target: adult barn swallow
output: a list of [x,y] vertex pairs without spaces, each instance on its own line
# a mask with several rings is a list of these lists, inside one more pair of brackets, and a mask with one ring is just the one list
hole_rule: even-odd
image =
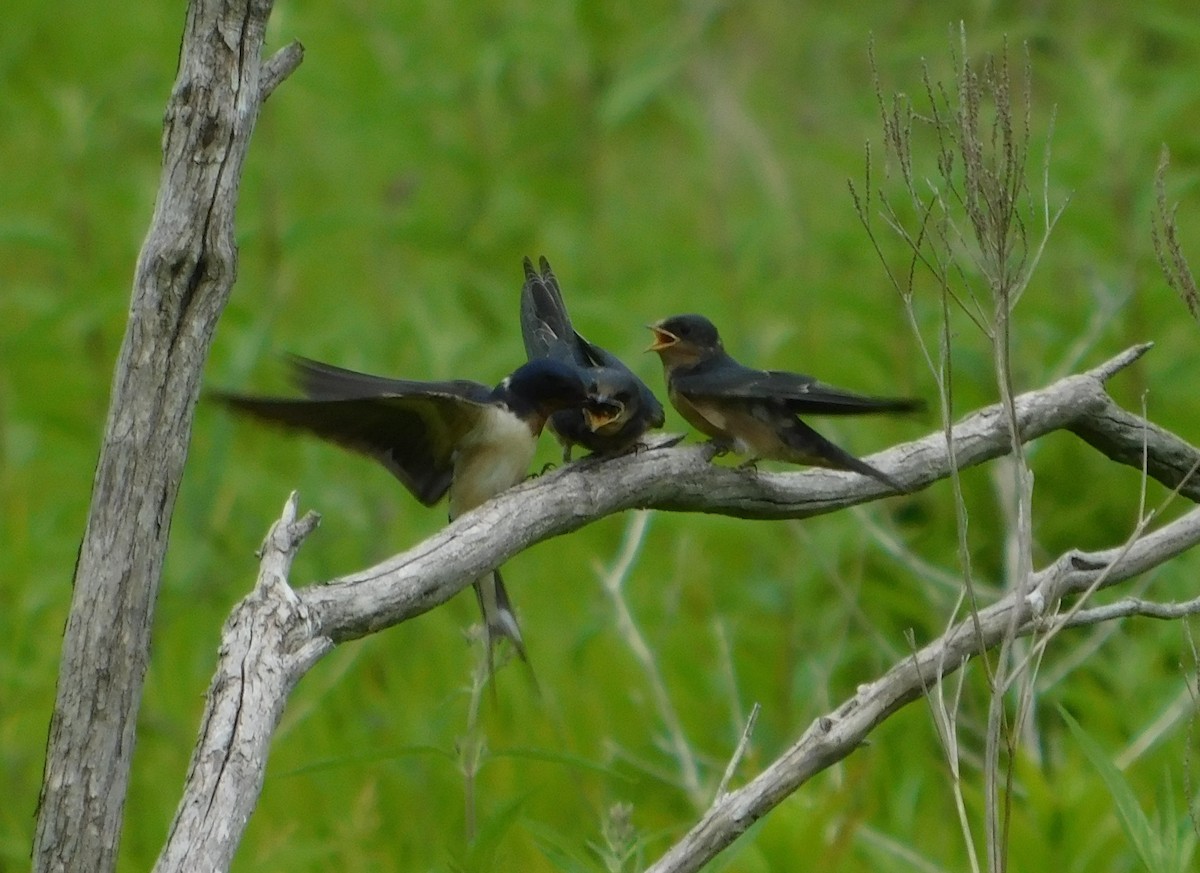
[[[587,390],[579,371],[564,362],[544,358],[523,365],[493,388],[468,380],[429,382],[392,379],[360,373],[301,358],[291,358],[293,380],[305,397],[298,399],[258,397],[219,392],[214,398],[236,411],[270,423],[298,429],[379,461],[424,505],[433,506],[449,490],[449,515],[452,520],[524,479],[548,415],[560,410],[589,404]],[[493,570],[473,583],[486,627],[489,673],[493,662],[493,649],[501,637],[508,637],[523,660],[526,656],[520,630],[498,570]]]
[[592,406],[569,408],[554,413],[548,423],[562,445],[564,462],[570,460],[572,445],[580,445],[592,452],[603,455],[619,454],[635,446],[648,428],[661,428],[665,421],[664,409],[648,386],[614,355],[587,340],[574,329],[563,300],[559,284],[545,257],[539,260],[540,273],[535,270],[529,258],[524,259],[525,282],[522,289],[520,313],[523,338],[529,360],[548,358],[567,362],[582,370],[595,401]]
[[726,353],[715,325],[699,314],[673,316],[650,326],[655,338],[648,350],[657,352],[662,360],[670,401],[689,423],[712,438],[721,448],[749,456],[748,465],[763,458],[852,471],[871,477],[897,491],[906,492],[904,485],[835,445],[796,417],[803,414],[838,415],[909,412],[924,408],[923,402],[917,399],[868,397],[829,386],[810,376],[790,372],[755,370],[742,365]]

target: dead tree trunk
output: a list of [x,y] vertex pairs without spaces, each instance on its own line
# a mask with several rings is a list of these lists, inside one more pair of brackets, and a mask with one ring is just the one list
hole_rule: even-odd
[[41,871],[110,871],[115,863],[157,592],[174,503],[188,446],[201,374],[216,324],[230,293],[237,269],[234,214],[244,160],[262,100],[300,62],[301,48],[293,45],[265,64],[260,60],[271,0],[193,0],[188,9],[176,81],[165,112],[162,177],[151,225],[137,264],[128,324],[113,380],[109,411],[95,475],[90,510],[75,570],[73,598],[66,628],[54,712],[51,720],[33,851],[34,869]]

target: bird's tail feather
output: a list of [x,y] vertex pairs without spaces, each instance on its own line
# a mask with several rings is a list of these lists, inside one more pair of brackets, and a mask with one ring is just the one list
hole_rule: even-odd
[[912,398],[875,397],[855,394],[837,389],[809,388],[804,395],[784,398],[783,402],[796,414],[839,416],[839,415],[894,414],[921,412],[927,408],[923,400]]
[[520,629],[498,569],[494,570],[476,580],[474,585],[485,628],[487,653],[490,673],[494,651],[500,640],[506,638],[512,643],[515,650],[523,661],[528,661]]
[[521,297],[521,317],[526,350],[530,358],[546,356],[558,357],[568,353],[574,338],[574,330],[556,279],[547,262],[542,258],[540,263],[541,273],[535,271],[531,261],[527,257],[524,262],[525,280]]
[[798,419],[782,435],[787,445],[797,453],[796,462],[856,472],[874,479],[900,493],[908,493],[909,489],[893,478],[834,444]]

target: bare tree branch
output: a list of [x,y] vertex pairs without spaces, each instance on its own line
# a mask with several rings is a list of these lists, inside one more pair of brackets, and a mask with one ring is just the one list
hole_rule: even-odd
[[173,507],[190,436],[201,374],[214,330],[236,276],[237,258],[233,222],[244,159],[263,98],[300,61],[294,50],[272,65],[264,82],[261,52],[272,0],[195,0],[188,9],[177,78],[165,112],[162,177],[151,225],[138,260],[128,323],[113,381],[111,401],[95,475],[87,525],[80,548],[48,742],[33,853],[34,868],[41,871],[108,871],[114,869],[159,581]]
[[[888,492],[879,482],[853,474],[825,470],[767,473],[710,464],[707,446],[692,445],[669,449],[654,449],[600,462],[587,459],[518,486],[459,519],[417,547],[362,572],[300,593],[314,610],[323,631],[339,642],[381,629],[433,608],[456,594],[470,578],[496,566],[536,542],[577,529],[601,517],[632,508],[714,513],[754,519],[807,518],[881,497]],[[1030,441],[1109,407],[1102,383],[1149,349],[1148,344],[1132,348],[1084,374],[1071,376],[1014,399],[1022,441]],[[937,433],[872,456],[870,462],[914,491],[948,475],[950,460],[943,434]],[[967,416],[952,431],[958,467],[974,466],[1007,453],[1010,443],[1005,415],[997,404]]]
[[[233,220],[244,160],[261,104],[304,58],[300,43],[289,44],[264,63],[261,51],[273,0],[194,0],[189,4],[177,79],[165,115],[162,182],[135,276],[129,320],[113,382],[111,404],[78,564],[49,739],[33,854],[35,869],[111,871],[115,863],[158,584],[204,360],[238,268]],[[295,552],[318,521],[312,514],[298,519],[295,494],[265,540],[258,582],[228,619],[184,791],[156,871],[228,870],[261,791],[271,740],[294,684],[335,645],[407,620],[445,602],[479,575],[532,544],[632,507],[717,513],[746,518],[805,518],[887,495],[878,481],[828,470],[771,474],[711,465],[707,447],[659,448],[608,461],[583,461],[506,492],[400,556],[350,577],[293,592],[286,581]],[[1138,614],[1166,617],[1193,612],[1196,604],[1155,605],[1132,599],[1059,617],[1053,615],[1063,597],[1122,582],[1200,542],[1200,509],[1123,548],[1095,554],[1070,553],[1031,577],[1031,584],[960,622],[813,724],[793,747],[745,787],[719,796],[697,826],[652,869],[696,870],[807,779],[853,751],[877,724],[1007,635]],[[962,468],[996,458],[1053,430],[1070,429],[1120,463],[1148,460],[1150,474],[1196,499],[1200,492],[1187,478],[1199,460],[1195,448],[1117,407],[1104,392],[1104,382],[1147,350],[1140,345],[1089,372],[974,413],[951,429],[884,452],[871,461],[915,491]],[[725,776],[733,774],[753,721]]]
[[898,663],[879,679],[861,686],[856,694],[832,712],[815,720],[801,738],[745,787],[719,798],[696,826],[660,860],[648,868],[648,873],[681,873],[698,870],[772,808],[821,771],[852,753],[875,727],[900,708],[932,689],[938,680],[958,670],[964,663],[1002,640],[1015,624],[1025,634],[1040,628],[1045,609],[1067,595],[1088,590],[1102,574],[1106,574],[1103,587],[1123,581],[1173,557],[1200,542],[1200,508],[1139,540],[1129,550],[1116,549],[1094,554],[1070,552],[1033,576],[1028,597],[1014,592],[950,629],[946,634]]
[[1195,501],[1200,501],[1200,478],[1195,475],[1197,461],[1200,455],[1196,448],[1173,434],[1139,416],[1126,411],[1106,396],[1103,408],[1073,422],[1069,427],[1072,432],[1111,459],[1141,471],[1145,465],[1147,474],[1172,490],[1178,488],[1181,494]]
[[[304,539],[316,526],[319,518],[312,512],[297,520],[297,495],[290,495],[281,518],[271,528],[262,547],[260,572],[253,593],[237,606],[224,626],[218,666],[208,693],[208,702],[187,776],[189,790],[174,819],[155,871],[228,870],[240,839],[241,829],[228,827],[230,822],[248,822],[261,791],[267,752],[288,695],[301,676],[334,646],[331,640],[314,633],[309,611],[286,583],[293,557]],[[225,693],[228,688],[237,688],[237,694]]]
[[298,41],[293,41],[275,53],[263,66],[260,86],[261,92],[261,101],[265,102],[278,85],[282,83],[299,65],[303,61],[304,53],[304,46]]
[[1106,605],[1080,610],[1063,622],[1063,627],[1071,628],[1091,625],[1127,617],[1144,617],[1162,620],[1174,620],[1200,613],[1200,598],[1179,602],[1161,603],[1134,597],[1128,597]]
[[[356,575],[292,592],[283,582],[286,560],[264,569],[254,593],[235,609],[222,644],[220,666],[210,689],[199,742],[168,845],[156,869],[160,872],[192,870],[197,858],[211,860],[218,871],[237,845],[261,786],[273,727],[296,679],[330,647],[416,616],[447,600],[483,572],[531,544],[579,528],[603,516],[635,507],[714,512],[746,517],[806,517],[879,497],[882,488],[873,480],[830,471],[765,474],[712,465],[705,445],[652,449],[612,460],[583,460],[509,490],[408,551]],[[783,757],[745,787],[719,798],[692,832],[652,869],[693,871],[808,778],[851,752],[870,730],[933,683],[1017,628],[1024,634],[1042,626],[1062,598],[1097,582],[1112,585],[1173,557],[1200,540],[1200,509],[1120,550],[1094,554],[1071,553],[1033,576],[1028,598],[1016,592],[949,629],[943,637],[906,658],[814,726]],[[1023,441],[1098,415],[1097,429],[1113,419],[1102,383],[1149,348],[1139,345],[1094,369],[1014,398]],[[870,461],[913,488],[948,475],[950,460],[942,433],[880,453]],[[1004,453],[1011,443],[1000,407],[989,407],[965,418],[952,430],[960,466],[974,465]],[[291,502],[282,524],[286,530],[295,514]],[[247,722],[246,701],[252,699],[256,717]]]

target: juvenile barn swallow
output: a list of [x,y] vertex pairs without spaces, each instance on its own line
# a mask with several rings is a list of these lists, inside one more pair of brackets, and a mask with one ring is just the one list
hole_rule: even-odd
[[[524,479],[546,420],[553,412],[591,403],[581,373],[564,362],[544,358],[524,364],[493,388],[468,380],[433,382],[398,380],[365,374],[298,357],[291,360],[292,378],[304,397],[298,400],[219,393],[214,398],[236,411],[270,423],[298,429],[379,461],[424,505],[433,506],[449,490],[449,515],[452,520]],[[508,638],[524,661],[526,657],[520,629],[498,570],[493,570],[473,583],[486,627],[489,675],[493,665],[493,649],[501,637]]]
[[748,465],[763,458],[852,471],[871,477],[897,491],[906,492],[905,487],[887,475],[836,446],[796,417],[801,414],[838,415],[909,412],[923,409],[923,402],[917,399],[868,397],[829,386],[810,376],[790,372],[756,370],[743,366],[726,353],[715,325],[699,314],[673,316],[650,326],[655,338],[648,351],[656,351],[662,360],[670,402],[690,424],[711,437],[720,448],[749,456]]
[[540,273],[535,271],[529,258],[523,259],[525,278],[521,298],[521,327],[526,351],[530,360],[548,358],[567,362],[581,369],[596,402],[590,407],[564,409],[552,414],[548,424],[563,446],[563,460],[569,462],[573,445],[579,445],[592,452],[603,455],[620,454],[634,447],[647,429],[663,427],[665,419],[663,407],[648,387],[614,355],[588,341],[573,328],[558,282],[545,257],[539,260]]

